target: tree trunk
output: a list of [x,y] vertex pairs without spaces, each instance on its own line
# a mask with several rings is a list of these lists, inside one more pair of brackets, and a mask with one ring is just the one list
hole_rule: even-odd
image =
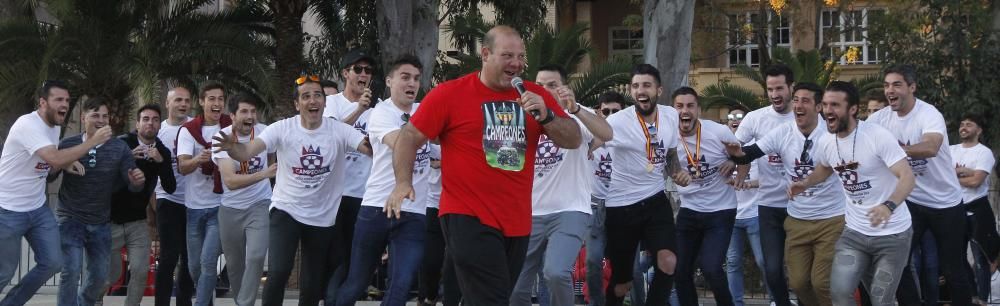
[[[423,65],[421,83],[422,90],[426,91],[430,89],[431,82],[438,49],[438,30],[437,21],[439,0],[389,0],[389,1],[376,1],[379,43],[381,47],[381,60],[383,69],[387,69],[389,64],[402,55],[409,54],[418,57]],[[388,71],[384,70],[387,76]]]
[[276,87],[274,91],[277,95],[274,100],[272,115],[273,119],[289,117],[295,114],[294,103],[289,95],[294,85],[294,80],[299,77],[304,67],[304,51],[302,19],[308,7],[306,0],[270,0],[269,6],[273,14],[273,23],[275,30],[275,79],[273,83]]
[[664,94],[660,96],[658,103],[665,104],[670,104],[668,93],[683,85],[687,84],[690,64],[691,50],[691,38],[694,14],[695,0],[645,0],[643,13],[644,55],[644,61],[660,69]]

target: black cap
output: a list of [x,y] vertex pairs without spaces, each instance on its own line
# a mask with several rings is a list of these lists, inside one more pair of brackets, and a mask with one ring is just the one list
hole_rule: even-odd
[[371,65],[375,65],[375,61],[373,57],[369,55],[367,51],[363,49],[351,49],[346,55],[342,57],[341,64],[342,69],[352,65],[362,60],[368,61]]

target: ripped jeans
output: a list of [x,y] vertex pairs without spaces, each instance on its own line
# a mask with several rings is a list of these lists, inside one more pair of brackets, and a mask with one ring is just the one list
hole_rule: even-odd
[[836,251],[831,274],[831,297],[835,306],[857,305],[854,299],[854,293],[859,281],[866,287],[871,296],[872,305],[895,305],[895,293],[900,281],[902,273],[906,267],[913,233],[911,228],[899,233],[882,236],[869,236],[845,227],[842,234],[835,247]]

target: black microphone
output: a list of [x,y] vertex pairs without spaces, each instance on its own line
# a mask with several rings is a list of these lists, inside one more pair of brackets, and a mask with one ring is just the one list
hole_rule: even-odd
[[[523,96],[523,95],[526,91],[523,81],[520,77],[514,77],[511,81],[511,85],[517,90],[519,94]],[[532,110],[528,112],[537,120],[540,120],[540,112],[537,110]]]

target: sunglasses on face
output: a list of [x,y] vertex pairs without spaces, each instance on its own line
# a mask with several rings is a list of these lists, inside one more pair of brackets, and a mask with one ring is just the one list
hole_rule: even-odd
[[800,156],[800,162],[804,163],[808,163],[810,161],[811,157],[809,153],[809,151],[813,145],[813,141],[810,139],[806,139],[803,146],[803,149]]
[[605,109],[601,109],[602,115],[603,113],[606,117],[607,116],[611,114],[617,113],[621,109],[606,108]]
[[369,75],[373,74],[374,69],[370,66],[358,66],[356,65],[352,67],[352,71],[356,74],[360,74],[364,73]]
[[97,163],[96,158],[96,152],[97,154],[96,148],[92,148],[88,151],[89,159],[87,165],[91,168],[95,168]]
[[304,84],[307,80],[310,80],[314,82],[319,82],[320,78],[316,75],[302,75],[295,80],[296,85],[300,85]]
[[728,114],[727,116],[728,120],[742,120],[744,116],[744,114]]

